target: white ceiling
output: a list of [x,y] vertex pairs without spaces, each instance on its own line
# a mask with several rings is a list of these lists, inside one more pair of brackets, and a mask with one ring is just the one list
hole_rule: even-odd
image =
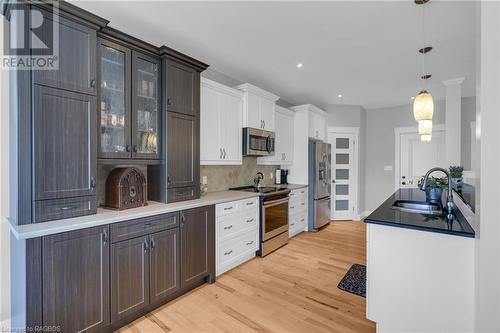
[[[292,104],[312,103],[321,106],[327,104],[342,104],[361,105],[367,109],[411,103],[410,97],[420,91],[421,56],[416,52],[422,45],[422,27],[421,6],[416,6],[412,0],[403,1],[257,2],[127,1],[75,1],[76,4],[111,21],[110,26],[157,45],[164,44],[209,64],[217,71],[244,82],[252,83],[276,94]],[[460,77],[466,77],[463,87],[464,96],[475,96],[475,43],[478,38],[476,31],[476,3],[466,1],[443,1],[433,0],[426,5],[426,44],[435,48],[427,57],[427,72],[433,75],[427,86],[436,100],[444,99],[444,80]],[[305,65],[299,70],[295,65],[300,61]]]

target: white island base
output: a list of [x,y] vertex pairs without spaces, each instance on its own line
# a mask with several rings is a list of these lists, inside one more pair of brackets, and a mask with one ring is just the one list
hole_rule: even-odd
[[457,236],[367,223],[367,318],[376,322],[378,333],[393,332],[474,332],[474,238],[470,238]]

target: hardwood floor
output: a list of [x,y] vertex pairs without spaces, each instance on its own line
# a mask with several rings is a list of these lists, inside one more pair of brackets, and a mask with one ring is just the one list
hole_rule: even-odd
[[365,318],[365,299],[340,290],[336,286],[353,263],[366,264],[365,252],[365,225],[361,222],[340,222],[336,221],[318,233],[303,233],[290,240],[289,244],[264,258],[256,258],[224,274],[212,285],[204,285],[195,290],[124,327],[119,332],[123,333],[150,332],[253,332],[375,332],[375,324]]

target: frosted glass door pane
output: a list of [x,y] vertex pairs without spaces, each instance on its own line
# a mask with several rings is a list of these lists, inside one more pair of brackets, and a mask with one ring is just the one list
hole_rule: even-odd
[[336,200],[335,203],[335,209],[338,211],[344,211],[349,209],[349,204],[348,200]]
[[349,169],[336,169],[336,179],[339,180],[348,180],[349,178]]
[[336,148],[339,149],[349,149],[349,138],[336,138]]
[[345,184],[339,185],[341,184],[337,184],[335,187],[335,191],[336,195],[348,195],[349,193],[349,185]]
[[336,164],[349,164],[349,154],[347,153],[337,153],[336,156]]

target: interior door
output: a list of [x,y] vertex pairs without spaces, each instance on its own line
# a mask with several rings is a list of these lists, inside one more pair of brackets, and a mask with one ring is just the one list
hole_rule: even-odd
[[[441,167],[446,168],[445,143],[445,130],[433,130],[432,139],[430,142],[421,142],[418,132],[401,133],[399,137],[400,142],[399,171],[399,180],[398,184],[399,188],[418,188],[418,182],[425,174],[428,170],[434,167]],[[439,174],[434,175],[439,177]]]
[[333,220],[351,220],[355,218],[356,202],[356,183],[355,146],[354,133],[329,133],[329,142],[331,143],[332,155],[332,190],[333,198],[331,206],[331,215]]

